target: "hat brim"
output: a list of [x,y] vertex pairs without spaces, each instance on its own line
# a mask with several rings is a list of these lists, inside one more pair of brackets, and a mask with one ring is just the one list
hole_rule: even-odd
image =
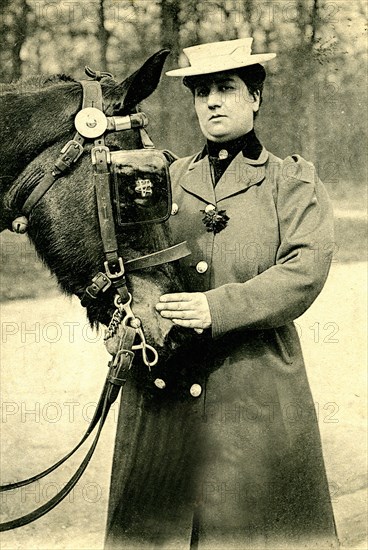
[[264,54],[254,54],[246,58],[241,62],[233,60],[227,60],[221,59],[216,62],[208,62],[208,63],[196,66],[192,66],[171,70],[164,73],[168,76],[175,76],[179,77],[200,75],[204,74],[208,74],[230,70],[244,67],[268,61],[276,57],[276,53],[266,53]]

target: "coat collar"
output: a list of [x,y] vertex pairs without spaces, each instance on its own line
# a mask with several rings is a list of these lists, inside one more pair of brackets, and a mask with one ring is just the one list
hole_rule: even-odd
[[213,186],[208,155],[201,159],[200,154],[196,155],[190,163],[186,172],[181,178],[180,185],[187,191],[192,194],[209,203],[216,203],[228,197],[243,191],[252,186],[261,183],[265,177],[265,165],[268,159],[269,153],[264,147],[258,159],[251,159],[244,157],[242,151],[234,158],[218,182],[215,188]]

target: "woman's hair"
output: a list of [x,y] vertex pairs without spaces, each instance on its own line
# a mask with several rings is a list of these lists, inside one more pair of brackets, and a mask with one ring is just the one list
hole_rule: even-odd
[[[261,106],[262,101],[262,95],[264,83],[266,76],[266,72],[263,66],[259,64],[253,64],[245,67],[222,71],[222,73],[235,74],[241,78],[247,86],[249,92],[254,98],[258,92]],[[208,83],[208,77],[211,75],[204,75],[186,76],[183,80],[183,84],[190,89],[193,94],[194,94],[196,88],[204,84]],[[212,75],[217,73],[211,73]]]

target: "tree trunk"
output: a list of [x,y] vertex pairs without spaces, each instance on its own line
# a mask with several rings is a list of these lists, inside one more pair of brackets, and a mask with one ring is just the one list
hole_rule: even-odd
[[106,71],[108,70],[107,52],[109,37],[109,33],[105,26],[104,0],[99,0],[98,13],[98,24],[97,35],[99,43],[100,59],[100,65],[99,70]]
[[307,116],[307,133],[306,137],[307,141],[306,146],[308,153],[308,158],[314,162],[317,162],[316,153],[317,155],[317,130],[318,120],[316,104],[315,90],[319,88],[318,69],[317,71],[318,65],[313,58],[314,49],[317,39],[317,35],[319,27],[319,0],[313,0],[313,5],[310,19],[311,27],[311,35],[307,48],[309,56],[305,59],[308,64],[306,74],[309,75],[309,81],[311,85],[307,86],[308,91],[307,96],[308,105]]
[[177,66],[179,60],[180,50],[180,0],[161,0],[161,39],[162,47],[170,49],[171,53],[169,64],[173,66]]
[[203,13],[203,5],[202,3],[202,8],[199,8],[200,4],[195,0],[194,1],[194,9],[193,20],[195,24],[195,29],[194,44],[199,44],[201,41],[201,9]]
[[[161,134],[163,141],[168,147],[177,151],[182,139],[182,134],[177,130],[180,123],[180,113],[174,107],[179,103],[179,109],[180,104],[177,100],[181,93],[180,89],[181,85],[177,78],[163,78],[159,88],[160,100],[160,109],[163,116],[161,116],[162,123],[161,130]],[[180,0],[161,0],[161,44],[163,48],[167,48],[172,52],[168,58],[166,70],[171,68],[178,67],[181,46],[180,41]]]
[[19,16],[15,18],[14,33],[14,45],[12,51],[13,79],[18,80],[22,75],[22,63],[20,55],[21,49],[27,37],[27,18],[28,8],[26,0],[21,0],[20,7]]
[[317,39],[317,35],[319,27],[319,0],[313,0],[313,5],[309,6],[306,0],[298,0],[297,5],[297,25],[299,33],[299,45],[296,51],[298,56],[297,65],[299,68],[299,89],[297,110],[304,115],[300,118],[299,126],[301,153],[309,160],[316,162],[317,146],[316,148],[318,115],[317,114],[315,92],[319,85],[318,78],[318,67],[314,55],[314,50]]
[[254,36],[255,28],[252,19],[254,11],[254,5],[253,0],[246,0],[245,4],[244,5],[244,13],[246,21],[248,25],[249,32],[249,36],[253,37]]
[[312,13],[311,18],[312,31],[311,40],[313,46],[316,42],[316,38],[318,30],[318,26],[319,8],[319,0],[314,0],[313,3]]
[[1,8],[1,16],[7,15],[7,17],[1,17],[0,27],[2,38],[2,48],[0,60],[1,67],[0,72],[1,80],[5,81],[18,80],[22,75],[22,61],[20,55],[23,45],[27,37],[27,17],[29,9],[26,0],[19,0],[15,2],[3,1]]

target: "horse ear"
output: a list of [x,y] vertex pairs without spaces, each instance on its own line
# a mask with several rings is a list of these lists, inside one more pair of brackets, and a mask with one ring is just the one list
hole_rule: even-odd
[[[150,57],[140,68],[121,83],[118,87],[120,92],[125,92],[124,98],[120,105],[116,105],[114,109],[115,111],[122,110],[126,112],[135,106],[141,101],[151,95],[156,88],[159,82],[164,63],[171,50],[162,49]],[[117,89],[115,87],[114,95],[116,96]],[[120,93],[120,97],[124,94]]]

